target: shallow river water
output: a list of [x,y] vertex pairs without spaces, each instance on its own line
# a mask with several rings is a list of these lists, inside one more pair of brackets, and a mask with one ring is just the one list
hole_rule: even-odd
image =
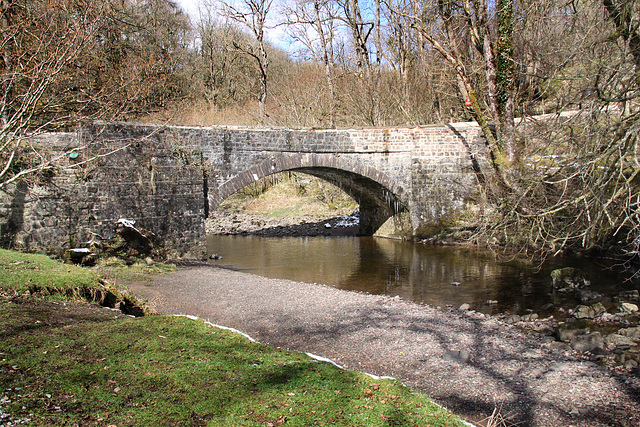
[[575,307],[578,303],[572,295],[561,294],[553,290],[549,274],[554,268],[575,267],[582,269],[591,280],[591,290],[604,294],[609,301],[623,291],[640,288],[640,282],[628,280],[626,276],[605,260],[595,260],[579,258],[557,258],[545,263],[538,272],[520,263],[497,260],[491,251],[479,249],[435,246],[373,237],[285,237],[273,238],[250,236],[230,236],[212,235],[208,237],[208,254],[219,254],[223,259],[211,262],[217,265],[268,277],[323,284],[346,290],[388,295],[436,306],[457,308],[468,303],[472,309],[486,313],[508,312],[514,314],[538,312],[548,303],[566,307]]

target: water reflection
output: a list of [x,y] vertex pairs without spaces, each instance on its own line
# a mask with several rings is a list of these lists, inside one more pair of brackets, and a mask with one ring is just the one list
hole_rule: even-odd
[[623,290],[638,287],[638,283],[626,281],[623,275],[592,261],[577,259],[552,260],[537,273],[515,263],[498,262],[491,252],[477,249],[441,247],[369,237],[309,237],[267,238],[251,236],[208,236],[208,252],[221,255],[223,259],[216,264],[268,277],[324,284],[347,290],[389,295],[433,305],[458,307],[464,303],[470,304],[471,308],[487,313],[502,311],[521,314],[529,310],[539,311],[542,306],[550,302],[564,302],[570,306],[576,305],[572,300],[562,301],[572,296],[553,295],[549,274],[552,269],[567,266],[583,268],[591,277],[593,291],[614,295]]

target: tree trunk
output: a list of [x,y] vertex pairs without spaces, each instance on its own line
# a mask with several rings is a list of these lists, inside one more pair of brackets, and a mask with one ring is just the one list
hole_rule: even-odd
[[315,21],[316,30],[320,39],[321,50],[322,54],[322,60],[324,68],[325,76],[330,96],[329,116],[331,129],[335,127],[335,114],[336,102],[332,70],[332,64],[329,56],[329,52],[320,14],[320,9],[321,3],[317,0],[314,1]]

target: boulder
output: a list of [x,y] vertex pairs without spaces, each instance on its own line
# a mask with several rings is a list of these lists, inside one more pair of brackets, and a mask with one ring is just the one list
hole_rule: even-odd
[[618,334],[611,334],[605,337],[605,342],[608,346],[621,347],[630,347],[635,345],[636,341],[630,337]]
[[155,237],[153,233],[149,231],[135,227],[135,221],[121,218],[115,224],[115,232],[125,240],[127,246],[142,255],[149,255],[153,248],[153,238]]
[[596,316],[596,312],[593,307],[584,305],[579,305],[574,309],[573,314],[575,318],[580,319],[592,319]]
[[623,336],[629,337],[635,340],[640,340],[640,326],[636,326],[636,327],[623,328],[618,331],[617,333]]
[[127,264],[144,260],[147,264],[155,258],[159,258],[163,257],[156,236],[151,232],[135,225],[136,221],[122,218],[114,223],[115,237],[107,241],[103,241],[103,247],[100,252],[100,256],[122,258]]
[[603,295],[597,292],[589,290],[579,290],[577,294],[577,297],[579,301],[583,304],[587,304],[589,303],[601,301],[604,297]]
[[625,314],[623,315],[628,315],[636,313],[639,309],[637,305],[636,304],[628,303],[625,302],[620,304],[619,309],[620,313]]
[[590,280],[587,279],[583,271],[577,268],[569,267],[553,270],[550,274],[553,286],[558,288],[566,284],[569,288],[576,289],[586,287],[590,285]]
[[578,352],[583,352],[592,351],[598,348],[604,348],[604,338],[600,332],[593,332],[587,334],[581,335],[577,335],[571,340],[570,344],[573,349]]

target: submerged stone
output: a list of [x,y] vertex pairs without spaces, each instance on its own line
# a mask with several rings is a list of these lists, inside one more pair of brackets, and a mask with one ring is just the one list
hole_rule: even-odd
[[553,286],[557,288],[564,284],[568,285],[569,288],[576,289],[589,286],[591,282],[586,277],[584,272],[578,268],[568,267],[554,270],[550,273]]

